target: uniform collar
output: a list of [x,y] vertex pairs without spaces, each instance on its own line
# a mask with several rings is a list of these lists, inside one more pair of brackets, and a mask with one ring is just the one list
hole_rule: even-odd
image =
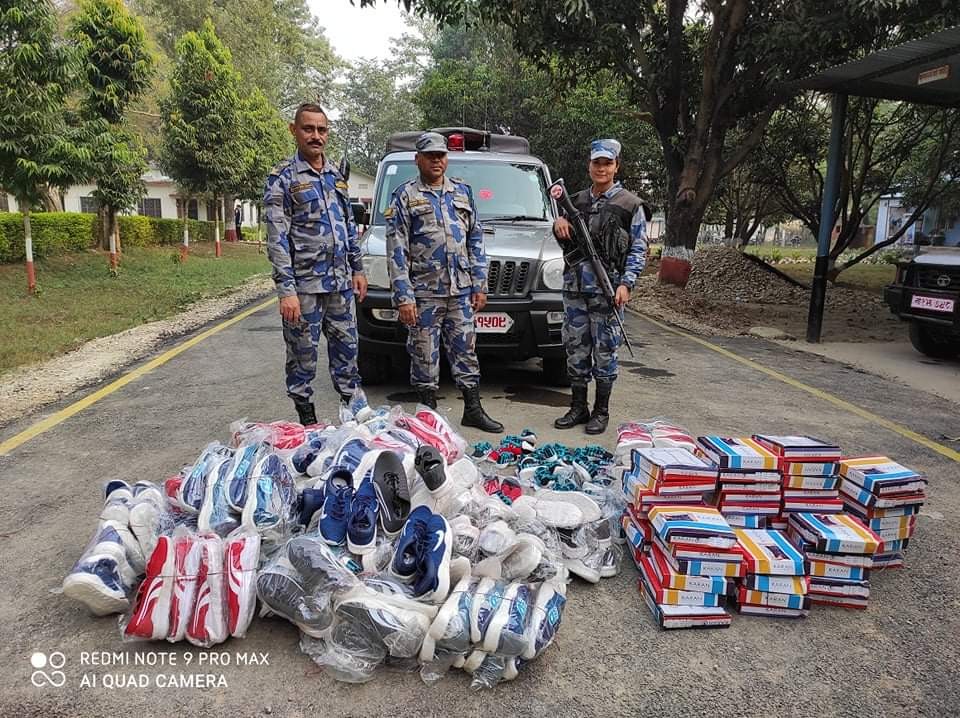
[[[421,192],[435,192],[436,190],[423,182],[422,178],[418,175],[416,179],[416,187]],[[444,174],[442,189],[442,193],[452,193],[455,189],[451,180]]]
[[295,154],[294,160],[296,169],[299,173],[308,172],[318,173],[321,174],[329,172],[337,172],[336,168],[328,158],[324,155],[325,162],[323,168],[318,171],[302,156],[299,150]]
[[599,195],[594,195],[592,187],[590,191],[591,199],[595,200],[600,198],[609,199],[623,189],[621,182],[615,181],[609,189]]

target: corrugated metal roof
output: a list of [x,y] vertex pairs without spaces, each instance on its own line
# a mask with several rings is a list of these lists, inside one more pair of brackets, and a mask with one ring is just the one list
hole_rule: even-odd
[[869,55],[863,58],[830,68],[795,83],[798,89],[817,90],[856,96],[871,97],[953,107],[960,106],[960,27],[953,27]]

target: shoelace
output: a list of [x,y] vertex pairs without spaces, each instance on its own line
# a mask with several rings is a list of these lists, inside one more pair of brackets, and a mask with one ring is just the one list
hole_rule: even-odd
[[353,493],[349,486],[334,488],[334,500],[331,509],[331,516],[338,521],[345,519],[352,503]]
[[383,475],[383,479],[390,489],[393,495],[393,504],[392,509],[394,513],[399,515],[403,508],[403,503],[401,502],[400,487],[400,477],[398,474],[391,472],[385,472]]

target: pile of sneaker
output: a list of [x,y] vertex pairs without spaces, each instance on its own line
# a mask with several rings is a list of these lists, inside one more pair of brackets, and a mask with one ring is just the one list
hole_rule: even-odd
[[129,600],[158,542],[161,532],[170,528],[172,521],[166,510],[163,494],[158,486],[144,480],[131,485],[121,480],[113,480],[106,483],[104,490],[104,504],[94,536],[63,581],[63,594],[86,605],[94,615],[105,615],[125,612],[130,606]]
[[146,567],[146,575],[139,587],[132,610],[120,624],[124,640],[166,640],[176,642],[185,639],[194,645],[206,648],[221,643],[231,637],[244,637],[254,615],[256,603],[255,579],[260,557],[260,536],[255,532],[241,530],[224,539],[215,533],[197,533],[179,527],[173,534],[160,537]]
[[782,477],[783,499],[780,516],[768,522],[769,527],[786,531],[788,515],[792,513],[838,513],[843,511],[843,503],[839,497],[839,460],[841,453],[839,446],[808,436],[787,436],[754,434],[753,439],[777,455],[779,469]]
[[738,437],[702,436],[698,438],[698,452],[718,466],[718,490],[715,497],[715,505],[733,526],[755,529],[765,527],[768,519],[777,517],[781,509],[781,476],[778,470],[778,460],[776,455],[754,439]]
[[843,459],[840,463],[840,474],[843,478],[841,489],[846,510],[860,519],[881,538],[882,544],[872,558],[874,568],[894,568],[903,566],[903,552],[915,530],[917,515],[926,498],[927,479],[916,472],[884,456]]
[[742,575],[743,556],[738,548],[736,534],[718,510],[709,507],[659,506],[650,509],[649,516],[653,534],[652,546],[648,555],[635,555],[640,571],[639,589],[659,625],[664,628],[727,627],[731,621],[730,614],[721,607],[732,584],[727,580]]
[[812,603],[850,608],[866,609],[870,592],[869,573],[873,563],[873,557],[882,543],[880,537],[855,517],[847,514],[816,514],[800,513],[790,515],[788,534],[792,542],[803,551],[809,564],[810,584],[808,594]]
[[807,595],[810,582],[804,555],[779,531],[759,529],[735,529],[739,545],[744,555],[746,572],[739,584],[735,595],[740,614],[795,618],[806,616],[809,612],[810,601]]

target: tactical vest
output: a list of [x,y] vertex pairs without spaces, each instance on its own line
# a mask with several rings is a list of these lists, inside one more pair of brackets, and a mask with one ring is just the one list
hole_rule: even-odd
[[[645,216],[651,213],[639,197],[623,188],[597,208],[593,205],[590,188],[571,195],[571,201],[585,219],[598,254],[608,273],[617,276],[623,273],[631,245],[630,231],[633,215],[639,207],[643,207]],[[585,260],[586,256],[578,247],[565,255],[566,265],[571,267]]]

